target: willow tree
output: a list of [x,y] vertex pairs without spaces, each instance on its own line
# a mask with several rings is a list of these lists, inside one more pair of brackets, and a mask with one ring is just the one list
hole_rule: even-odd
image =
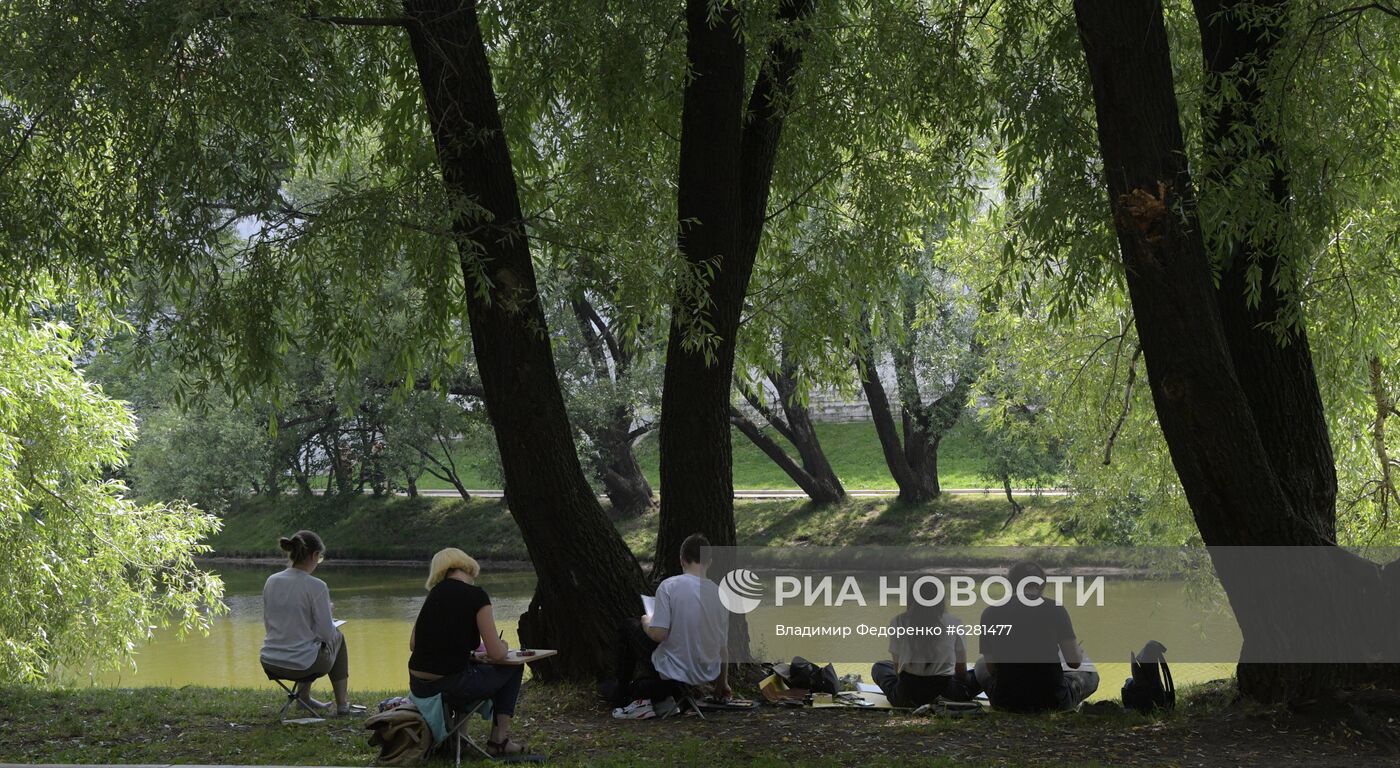
[[736,545],[733,512],[732,451],[729,422],[732,373],[739,321],[763,230],[775,160],[807,37],[807,24],[816,0],[781,0],[778,15],[784,27],[772,41],[751,90],[746,85],[746,46],[740,34],[741,13],[735,4],[688,0],[686,7],[688,77],[682,108],[677,200],[678,248],[685,262],[673,312],[668,341],[659,436],[662,500],[655,563],[660,576],[679,571],[676,554],[684,537],[700,531],[716,546]]
[[[977,57],[966,33],[973,25],[962,6],[888,0],[859,6],[793,0],[750,6],[692,0],[687,5],[688,79],[682,106],[677,185],[677,245],[680,253],[667,349],[661,425],[661,525],[657,545],[658,576],[676,569],[674,553],[685,535],[702,530],[715,543],[734,543],[730,422],[733,373],[753,275],[809,270],[832,282],[816,289],[828,293],[875,281],[873,276],[893,272],[938,202],[961,195],[977,173],[979,148],[971,138],[991,122],[976,83]],[[848,298],[834,303],[829,317],[840,320],[843,336],[859,317]],[[792,247],[800,233],[815,228],[818,234],[801,249]],[[750,45],[765,52],[753,62],[745,56]]]
[[126,497],[127,489],[109,476],[124,467],[126,452],[135,437],[135,419],[128,408],[85,379],[77,363],[93,336],[81,334],[57,319],[64,305],[84,304],[86,299],[50,287],[16,294],[11,283],[5,293],[16,301],[0,313],[0,508],[0,556],[9,564],[0,575],[0,587],[8,597],[0,607],[0,682],[29,685],[58,679],[58,672],[80,675],[132,663],[133,650],[152,639],[156,626],[207,631],[212,616],[221,610],[222,584],[216,575],[201,570],[193,558],[210,551],[203,538],[219,530],[218,518],[183,503],[138,504]]
[[[1228,557],[1215,560],[1246,639],[1238,677],[1242,693],[1268,701],[1304,698],[1353,682],[1395,683],[1394,666],[1247,663],[1250,659],[1279,660],[1297,637],[1288,620],[1301,612],[1352,659],[1394,659],[1393,569],[1352,556],[1336,546],[1335,466],[1307,328],[1319,292],[1306,279],[1339,218],[1365,204],[1352,173],[1394,154],[1382,141],[1373,154],[1351,151],[1361,125],[1385,124],[1389,107],[1367,94],[1345,118],[1325,107],[1341,93],[1393,89],[1392,75],[1372,70],[1357,83],[1359,53],[1326,31],[1338,19],[1361,26],[1360,39],[1382,39],[1358,11],[1281,2],[1194,3],[1194,14],[1165,13],[1160,0],[1077,1],[1073,20],[1037,2],[1015,2],[1011,11],[1044,20],[1006,34],[1004,60],[1025,70],[1008,79],[1008,191],[1018,238],[1043,250],[1033,269],[1053,268],[1065,287],[1054,311],[1069,315],[1107,280],[1124,283],[1158,424],[1200,537],[1206,545],[1283,545],[1310,565],[1306,582],[1294,570],[1242,573]],[[1024,57],[1029,29],[1040,29],[1042,50]],[[1292,594],[1260,586],[1261,579],[1298,584]],[[1299,81],[1302,61],[1313,70],[1306,83]],[[1356,316],[1352,328],[1363,329],[1372,319]],[[1325,596],[1308,587],[1329,584]],[[1120,262],[1100,257],[1117,251]],[[1197,111],[1179,108],[1185,98]]]
[[[375,3],[322,4],[311,10],[282,3],[250,1],[191,6],[184,3],[6,5],[0,13],[15,42],[1,55],[0,97],[19,141],[3,172],[34,179],[27,198],[9,197],[3,203],[11,235],[1,256],[7,275],[48,271],[60,279],[112,277],[112,303],[136,300],[142,315],[176,327],[170,339],[196,386],[225,386],[234,391],[276,380],[284,351],[293,343],[324,351],[348,376],[373,347],[392,349],[399,369],[445,372],[467,350],[474,355],[516,519],[538,572],[540,585],[520,627],[524,642],[560,648],[559,662],[540,671],[590,677],[605,668],[614,622],[639,610],[636,595],[643,585],[636,560],[607,520],[581,470],[552,359],[513,156],[523,146],[528,163],[539,105],[520,98],[511,124],[503,120],[487,52],[524,58],[534,45],[542,52],[574,19],[555,13],[547,30],[505,15],[480,20],[474,2],[407,2],[396,12]],[[389,273],[409,275],[414,288],[408,301],[384,306],[376,287]],[[320,183],[293,195],[295,185],[313,176]]]

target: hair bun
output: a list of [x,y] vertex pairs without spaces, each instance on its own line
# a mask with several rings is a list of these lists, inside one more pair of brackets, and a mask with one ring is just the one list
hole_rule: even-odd
[[294,547],[294,542],[292,538],[283,537],[279,539],[278,545],[280,549],[289,553],[293,551]]

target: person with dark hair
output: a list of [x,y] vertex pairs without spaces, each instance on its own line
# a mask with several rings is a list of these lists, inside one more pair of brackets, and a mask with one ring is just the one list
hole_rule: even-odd
[[[618,719],[645,719],[679,713],[677,699],[687,694],[690,686],[711,686],[718,697],[728,699],[732,693],[727,681],[726,657],[729,614],[719,599],[718,586],[706,576],[710,561],[708,540],[698,532],[684,539],[680,549],[681,574],[664,580],[656,590],[654,612],[626,622],[620,628],[615,669],[617,678],[607,696],[614,707],[613,716]],[[635,676],[637,663],[643,662],[643,675]]]
[[304,530],[279,540],[279,548],[288,555],[289,567],[267,578],[263,593],[263,611],[266,634],[260,654],[261,664],[269,674],[285,680],[298,680],[297,693],[302,701],[315,708],[327,708],[330,704],[310,698],[311,680],[328,674],[334,691],[336,715],[348,715],[352,708],[348,700],[348,653],[343,635],[334,625],[331,614],[331,603],[327,584],[312,575],[324,557],[325,547],[320,537],[312,531]]
[[1084,659],[1069,615],[1065,608],[1043,595],[1046,573],[1038,563],[1026,561],[1013,565],[1008,575],[1012,590],[1011,598],[1006,604],[986,608],[981,616],[983,657],[978,663],[976,673],[978,683],[986,692],[993,707],[1014,712],[1030,713],[1074,709],[1098,688],[1098,672],[1080,668]]
[[917,601],[892,620],[889,648],[891,659],[878,662],[872,667],[872,678],[894,707],[912,708],[935,703],[938,698],[947,695],[952,680],[965,681],[967,656],[962,634],[957,631],[963,621],[945,611],[945,601],[941,598],[929,606]]

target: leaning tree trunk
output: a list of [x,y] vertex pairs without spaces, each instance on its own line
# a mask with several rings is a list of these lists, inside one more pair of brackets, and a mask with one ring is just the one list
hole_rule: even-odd
[[858,371],[887,467],[899,490],[898,500],[909,503],[919,503],[932,498],[924,480],[909,463],[904,444],[901,439],[899,429],[895,422],[887,394],[880,379],[876,357],[867,345],[857,360]]
[[[537,676],[594,679],[610,667],[608,650],[618,621],[638,615],[644,582],[638,564],[598,504],[579,463],[555,369],[508,149],[474,2],[455,0],[405,0],[411,41],[445,186],[453,199],[462,203],[452,223],[459,240],[473,345],[487,411],[495,432],[510,506],[536,570],[538,582],[529,610],[520,618],[519,635],[523,644],[559,649],[558,662],[533,665]],[[492,290],[483,295],[474,282],[478,267],[491,280]],[[484,208],[484,215],[472,215],[473,206]]]
[[659,434],[661,506],[653,579],[679,572],[678,549],[685,536],[700,531],[716,546],[735,544],[729,408],[738,327],[763,228],[773,170],[787,104],[800,62],[805,29],[800,23],[810,14],[815,0],[781,0],[777,16],[789,29],[771,44],[744,112],[745,51],[736,26],[738,12],[733,4],[723,4],[712,21],[710,0],[687,0],[687,79],[683,98],[678,186],[678,245],[688,271],[676,295],[669,332]]
[[830,488],[792,459],[778,442],[768,435],[756,424],[736,408],[731,408],[731,423],[768,457],[817,504],[826,504],[839,500],[839,496],[832,495]]
[[[1236,361],[1202,235],[1179,119],[1168,44],[1159,0],[1075,0],[1075,11],[1091,81],[1108,192],[1157,416],[1192,512],[1243,631],[1242,660],[1286,658],[1303,615],[1314,636],[1326,635],[1324,647],[1350,649],[1356,659],[1373,650],[1393,657],[1397,623],[1396,599],[1385,570],[1335,547],[1327,521],[1334,511],[1314,507],[1318,497],[1279,477],[1275,451],[1264,443],[1281,426],[1277,409],[1254,409],[1247,392],[1298,386],[1297,373],[1279,356],[1247,355]],[[1308,697],[1358,679],[1394,678],[1393,669],[1337,664],[1241,665],[1239,682],[1242,693],[1268,702]],[[1254,558],[1246,564],[1220,547],[1279,545],[1286,547],[1277,558]],[[1314,445],[1309,452],[1317,461],[1325,454]]]
[[784,365],[784,372],[766,372],[765,376],[774,386],[778,398],[782,403],[782,413],[777,412],[757,394],[743,384],[739,384],[744,399],[774,430],[798,450],[798,459],[794,460],[776,439],[771,437],[737,408],[731,408],[731,423],[795,482],[813,502],[819,505],[835,503],[845,498],[845,490],[825,457],[809,414],[798,397],[795,375]]
[[821,445],[809,410],[804,403],[799,388],[796,366],[790,358],[785,344],[781,354],[779,370],[766,373],[767,377],[773,385],[784,417],[779,420],[769,419],[770,423],[792,444],[797,451],[804,469],[818,485],[820,497],[808,493],[817,503],[833,503],[846,497],[846,491],[830,463]]

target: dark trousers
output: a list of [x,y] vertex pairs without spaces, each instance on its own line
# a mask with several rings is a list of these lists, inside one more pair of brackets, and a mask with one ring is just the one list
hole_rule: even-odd
[[872,668],[872,678],[894,707],[912,708],[932,703],[947,692],[952,677],[944,675],[936,676],[923,676],[902,672],[897,673],[893,661],[878,661]]
[[301,680],[318,678],[327,675],[332,682],[348,679],[348,653],[343,635],[337,629],[338,647],[334,650],[323,642],[317,658],[309,668],[299,670],[263,662],[262,666],[266,672],[284,680]]
[[637,699],[659,700],[683,695],[685,688],[684,684],[662,678],[652,664],[651,655],[658,644],[650,638],[642,627],[639,619],[633,618],[620,622],[615,646],[616,650],[614,669],[616,685],[611,698],[612,707],[623,707]]
[[426,698],[441,694],[445,702],[463,703],[488,698],[492,699],[494,715],[514,716],[523,675],[524,665],[513,665],[481,663],[471,663],[462,671],[431,681],[410,676],[410,690],[415,697]]

